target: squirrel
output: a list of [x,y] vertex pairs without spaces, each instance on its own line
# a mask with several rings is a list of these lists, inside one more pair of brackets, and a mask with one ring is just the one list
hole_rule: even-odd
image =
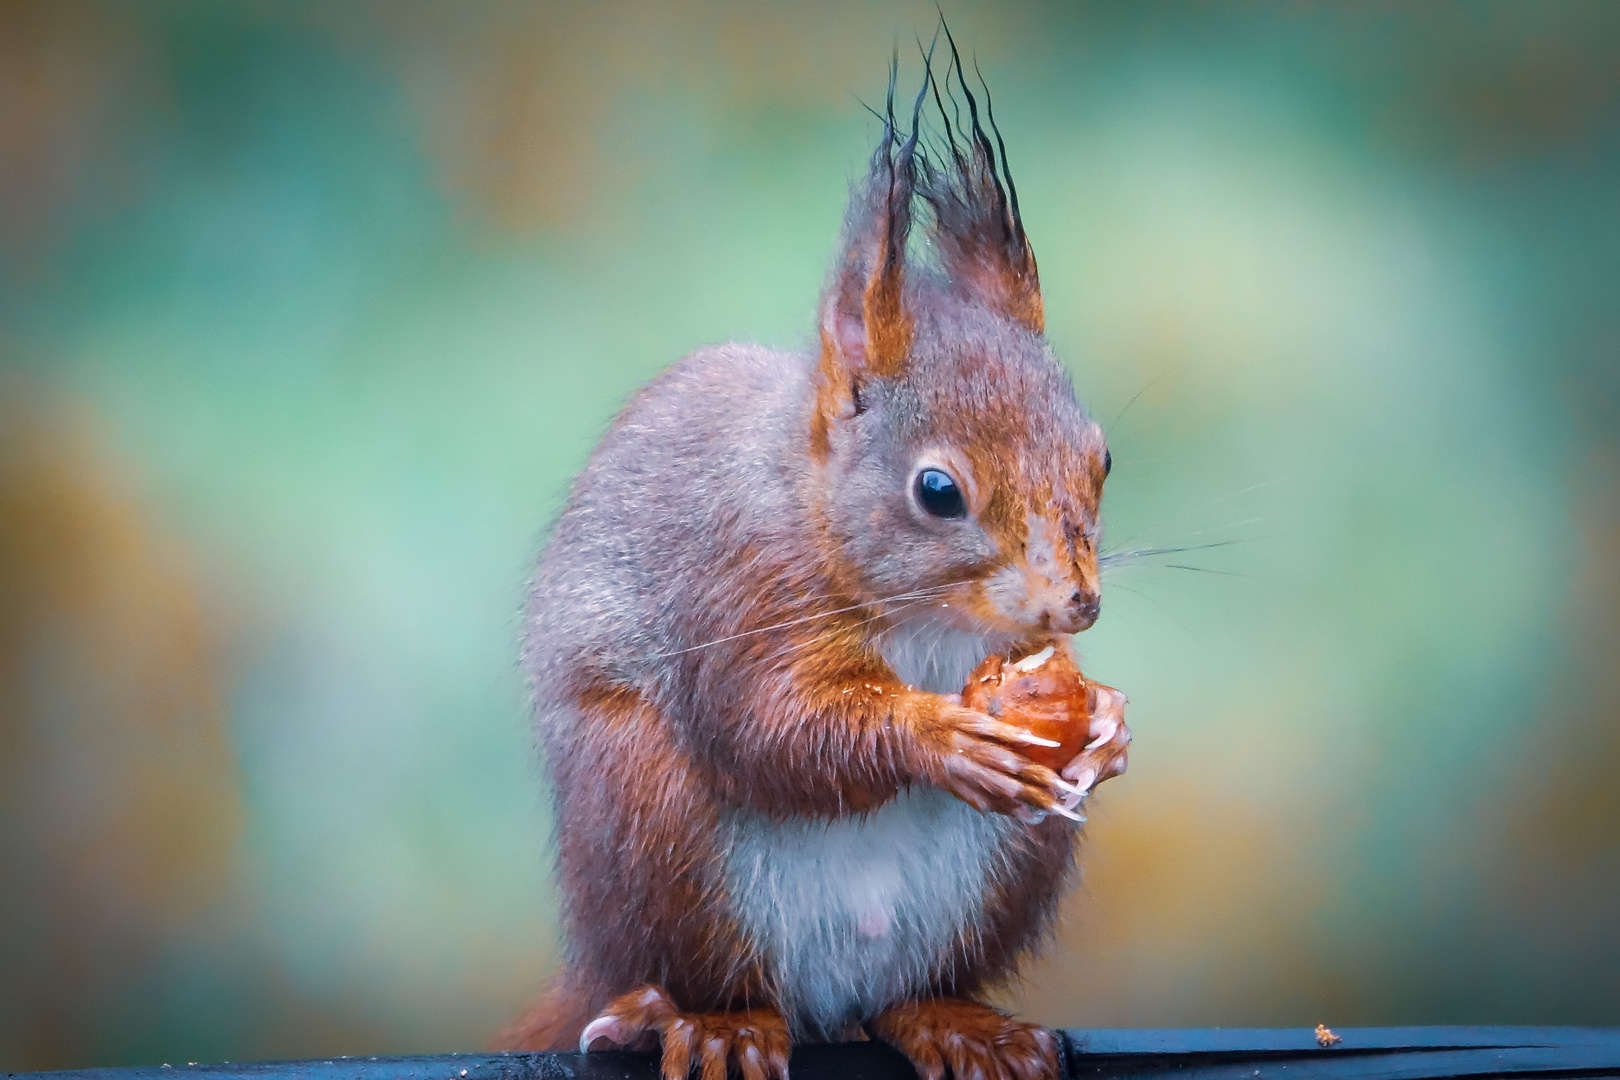
[[[953,40],[943,81],[928,67],[905,130],[896,120],[893,64],[881,136],[865,176],[853,184],[838,256],[820,303],[818,345],[796,354],[742,343],[703,348],[667,370],[629,399],[577,478],[529,585],[522,655],[552,789],[566,963],[537,1006],[500,1037],[504,1049],[662,1048],[663,1078],[785,1080],[792,1042],[870,1037],[897,1047],[925,1076],[1048,1078],[1060,1073],[1057,1038],[980,1001],[1047,933],[1073,862],[1079,804],[1096,783],[1125,770],[1124,694],[1092,682],[1091,742],[1058,774],[1019,752],[1042,739],[961,703],[966,678],[988,656],[1036,649],[1090,627],[1099,615],[1099,500],[1112,458],[1045,339],[1039,278],[986,87],[983,121]],[[928,100],[943,134],[919,137]]]

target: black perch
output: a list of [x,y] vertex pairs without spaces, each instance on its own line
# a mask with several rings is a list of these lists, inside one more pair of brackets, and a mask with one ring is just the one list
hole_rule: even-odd
[[[1312,1029],[1073,1029],[1061,1031],[1066,1077],[1077,1079],[1175,1077],[1179,1080],[1439,1080],[1443,1078],[1620,1078],[1620,1028],[1532,1027],[1337,1028],[1338,1043],[1323,1047]],[[342,1057],[286,1062],[169,1065],[0,1074],[0,1080],[470,1080],[658,1080],[657,1058],[651,1054],[596,1052],[591,1054],[509,1052],[397,1057]],[[796,1046],[789,1069],[795,1080],[913,1080],[915,1074],[904,1057],[878,1042]]]

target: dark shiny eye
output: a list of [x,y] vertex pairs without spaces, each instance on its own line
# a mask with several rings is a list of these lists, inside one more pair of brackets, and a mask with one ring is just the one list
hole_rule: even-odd
[[1111,455],[1111,451],[1105,449],[1104,463],[1104,474],[1106,478],[1111,472],[1112,460]]
[[960,518],[966,516],[967,510],[961,489],[950,475],[939,469],[929,468],[918,473],[915,486],[917,500],[929,514],[942,518]]

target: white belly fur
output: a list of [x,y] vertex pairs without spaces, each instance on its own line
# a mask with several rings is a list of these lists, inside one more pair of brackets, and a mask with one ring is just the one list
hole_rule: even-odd
[[998,868],[1003,837],[1014,826],[1010,818],[981,814],[947,793],[931,788],[906,792],[865,817],[826,821],[773,822],[753,814],[734,817],[726,857],[727,887],[749,940],[761,956],[789,1021],[817,1033],[828,1033],[925,990],[931,974],[947,964],[956,939],[978,925],[983,897]]
[[[829,1034],[892,1003],[918,995],[948,962],[957,938],[975,933],[987,888],[1005,868],[1002,853],[1005,837],[1018,826],[1004,815],[982,814],[937,788],[911,789],[865,816],[828,821],[775,821],[747,812],[731,817],[726,855],[726,885],[745,932],[761,957],[791,1024],[812,1032]],[[982,637],[927,627],[892,634],[883,655],[902,682],[933,692],[956,692],[988,650]]]

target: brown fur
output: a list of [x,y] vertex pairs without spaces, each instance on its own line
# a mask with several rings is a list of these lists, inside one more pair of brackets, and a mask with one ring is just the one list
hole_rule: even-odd
[[[669,729],[631,689],[592,682],[576,689],[577,701],[616,702],[581,711],[595,733],[574,756],[553,761],[557,784],[576,795],[557,810],[558,864],[563,891],[572,898],[569,938],[577,962],[558,986],[586,996],[590,1016],[629,986],[657,982],[699,1009],[719,1010],[759,995],[759,971],[742,959],[747,952],[718,885],[712,839],[718,827],[718,809],[702,774],[671,741]],[[622,974],[612,983],[599,979],[605,961]],[[590,782],[574,783],[574,770],[587,771]],[[577,1007],[569,1002],[562,1010],[573,1014]],[[546,1021],[560,1030],[570,1025]]]

